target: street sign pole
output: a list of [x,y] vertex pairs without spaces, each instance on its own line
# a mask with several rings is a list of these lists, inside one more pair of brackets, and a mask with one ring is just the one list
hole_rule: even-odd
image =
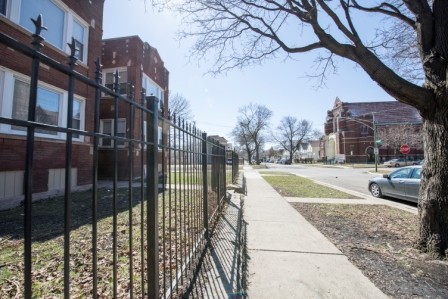
[[375,115],[373,111],[372,114],[372,119],[374,138],[374,146],[375,164],[375,172],[378,172],[378,149],[376,139],[376,130],[375,119]]

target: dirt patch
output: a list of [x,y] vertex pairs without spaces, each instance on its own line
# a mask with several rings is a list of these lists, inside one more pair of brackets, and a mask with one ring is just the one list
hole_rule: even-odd
[[312,224],[320,231],[347,256],[350,261],[357,267],[379,288],[386,294],[392,298],[448,298],[448,262],[433,260],[426,255],[413,248],[417,233],[417,216],[408,212],[385,206],[376,206],[294,203],[292,205]]

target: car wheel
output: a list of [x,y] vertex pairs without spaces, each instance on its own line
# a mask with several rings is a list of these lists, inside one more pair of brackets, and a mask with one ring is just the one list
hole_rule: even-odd
[[373,196],[377,198],[381,198],[382,197],[382,193],[380,188],[378,184],[374,183],[373,182],[370,186],[370,191]]
[[397,163],[396,162],[395,167],[400,167],[400,165],[401,164]]

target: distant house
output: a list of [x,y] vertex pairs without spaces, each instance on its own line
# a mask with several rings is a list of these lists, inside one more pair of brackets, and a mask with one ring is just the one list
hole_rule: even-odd
[[[301,143],[297,151],[294,152],[293,158],[293,162],[295,163],[307,161],[308,162],[314,161],[318,160],[319,156],[319,141],[307,141],[309,142],[305,142]],[[282,157],[289,158],[290,154],[290,152],[284,149]]]
[[[217,135],[211,135],[207,137],[210,138],[218,142],[227,149],[229,143],[228,143],[227,139],[221,136]],[[231,147],[231,144],[230,145]]]
[[[0,31],[5,34],[26,45],[31,46],[31,36],[35,31],[35,27],[31,19],[37,19],[38,15],[42,15],[43,25],[49,29],[41,32],[44,38],[42,53],[63,64],[67,64],[70,51],[68,45],[73,39],[78,50],[75,54],[77,61],[76,71],[91,78],[95,77],[95,60],[101,56],[101,45],[104,1],[54,0],[0,0]],[[0,116],[9,119],[27,120],[30,88],[31,60],[1,44],[0,49]],[[45,130],[36,130],[33,176],[33,191],[37,196],[46,196],[64,188],[65,155],[65,133]],[[26,128],[2,123],[0,127],[0,208],[6,202],[16,202],[23,197],[23,185],[25,164]],[[65,128],[67,122],[67,106],[68,100],[67,79],[58,72],[42,63],[39,70],[39,78],[37,106],[37,122]],[[72,187],[91,185],[92,143],[91,137],[73,134]],[[82,84],[76,84],[73,108],[73,128],[93,131],[94,90]]]
[[[102,40],[103,84],[113,90],[114,74],[118,71],[119,93],[126,96],[130,97],[130,85],[133,84],[133,101],[146,106],[146,100],[142,98],[142,91],[147,96],[153,95],[159,99],[159,113],[168,114],[169,73],[165,66],[157,49],[144,42],[137,36],[129,36]],[[118,135],[141,136],[142,132],[145,136],[147,131],[141,132],[141,114],[134,115],[134,130],[130,133],[130,105],[121,102],[118,108]],[[112,139],[104,139],[100,141],[99,164],[99,177],[105,179],[113,177],[113,149],[114,145]],[[100,114],[100,132],[112,136],[114,124],[114,99],[110,96],[103,96],[101,101]],[[122,143],[118,145],[119,150],[118,157],[118,179],[127,179],[129,171],[128,162],[128,144]],[[133,153],[135,159],[139,158],[143,152],[142,146],[138,146]],[[166,134],[165,130],[161,130],[163,125],[159,123],[159,144],[162,140],[162,134]],[[138,173],[139,168],[136,162],[134,176],[143,176]],[[158,163],[161,172],[162,163]],[[145,124],[146,127],[146,120],[142,120]]]
[[[401,125],[406,125],[412,127],[412,130],[421,132],[422,124],[422,119],[419,113],[415,108],[397,101],[371,102],[361,102],[351,103],[343,102],[338,98],[336,98],[333,108],[327,112],[327,116],[325,124],[325,136],[321,139],[320,150],[320,158],[326,160],[332,160],[338,157],[345,157],[345,162],[374,162],[374,156],[375,140],[379,149],[379,162],[402,155],[390,146],[382,145],[382,141],[377,138],[378,132],[387,128],[395,128]],[[418,147],[411,148],[411,152],[407,157],[411,159],[420,159],[423,155],[422,149]]]

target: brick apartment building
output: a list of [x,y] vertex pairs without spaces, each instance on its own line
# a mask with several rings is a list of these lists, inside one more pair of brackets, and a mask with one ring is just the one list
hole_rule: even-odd
[[[142,41],[139,36],[129,36],[102,40],[103,83],[106,87],[113,88],[114,72],[118,71],[119,79],[119,90],[121,94],[129,96],[129,83],[134,86],[133,92],[135,101],[144,105],[141,96],[143,90],[147,96],[153,95],[159,99],[159,113],[163,112],[167,116],[168,106],[169,74],[157,50],[146,42]],[[104,178],[111,178],[113,174],[113,141],[104,139],[100,142],[99,165],[99,177]],[[100,131],[105,134],[113,134],[114,102],[113,97],[103,97],[101,101],[100,116]],[[128,144],[118,144],[119,151],[118,156],[118,179],[128,179]],[[130,113],[130,105],[121,102],[118,108],[119,119],[118,134],[124,135],[129,133]],[[134,136],[141,136],[141,116],[138,112],[134,118]],[[134,151],[134,159],[139,159],[142,153],[142,147],[138,145]],[[137,164],[133,172],[136,177],[141,176]],[[160,124],[158,133],[160,142],[163,130]],[[161,171],[162,163],[160,163],[161,156],[159,156],[159,171]]]
[[[42,53],[66,65],[70,51],[67,44],[74,38],[78,50],[76,71],[91,78],[95,76],[95,60],[101,56],[101,47],[104,0],[87,1],[71,0],[2,0],[0,4],[0,31],[30,47],[31,36],[36,30],[30,18],[36,19],[40,13],[43,17],[43,25],[49,29],[41,32],[45,39]],[[31,60],[3,45],[0,45],[0,117],[27,120],[31,66]],[[64,171],[65,133],[40,130],[36,131],[33,178],[34,184],[34,192],[50,192],[64,187],[63,175]],[[23,193],[23,180],[25,164],[26,132],[25,128],[0,123],[0,200],[12,197],[21,197]],[[68,81],[66,76],[41,63],[39,71],[39,80],[37,106],[37,121],[65,128],[67,121]],[[73,134],[73,162],[72,187],[91,184],[92,142],[90,137]],[[82,84],[76,84],[73,108],[73,128],[83,130],[93,130],[93,109],[94,90]]]
[[[422,119],[419,113],[415,108],[397,101],[347,103],[336,98],[333,108],[327,112],[327,116],[324,128],[325,132],[325,136],[321,139],[320,152],[320,158],[327,160],[332,160],[338,157],[344,157],[345,162],[374,162],[374,138],[378,136],[378,131],[385,128],[392,128],[399,125],[410,125],[415,130],[421,132],[422,124]],[[389,147],[379,145],[379,162],[402,155],[395,150]],[[412,148],[408,158],[412,160],[423,158],[423,150],[420,148]]]

